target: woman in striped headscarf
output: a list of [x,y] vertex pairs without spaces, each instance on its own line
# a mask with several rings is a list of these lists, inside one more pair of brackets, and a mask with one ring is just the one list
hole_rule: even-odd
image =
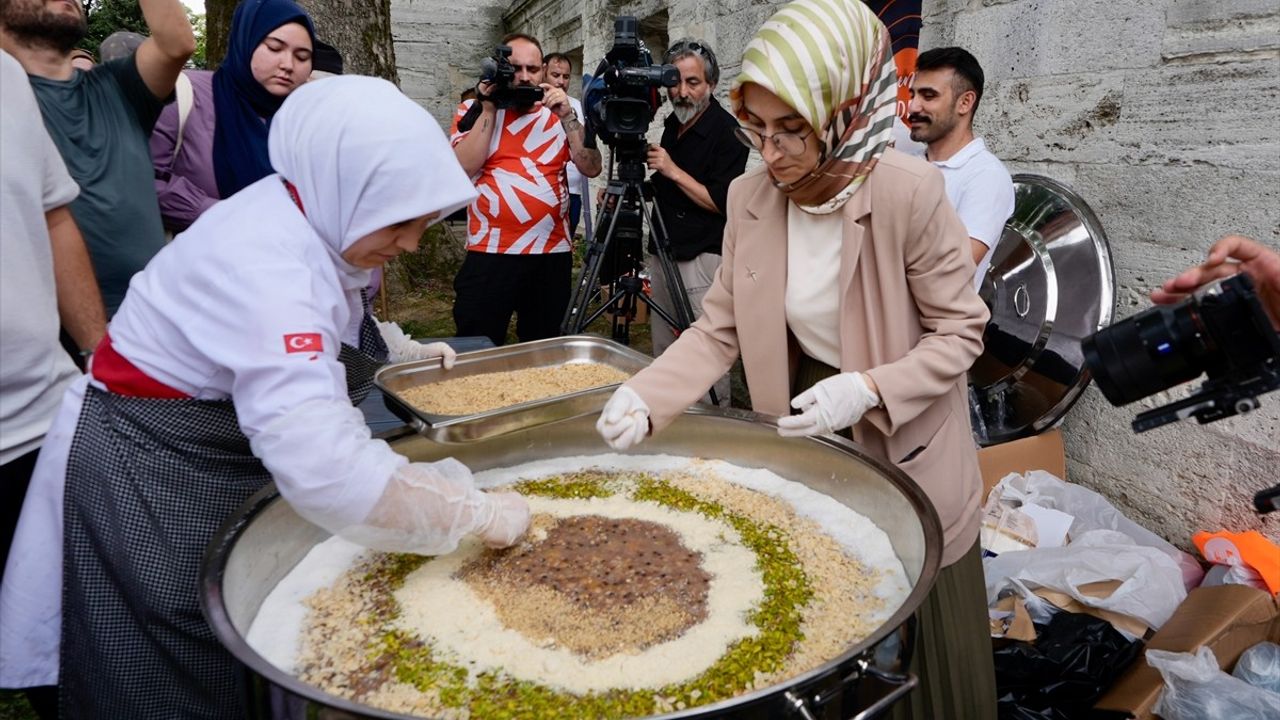
[[777,416],[782,435],[845,434],[881,460],[898,466],[923,488],[939,513],[944,536],[941,573],[920,614],[920,635],[912,665],[922,683],[898,712],[920,718],[995,718],[995,693],[978,535],[981,482],[968,417],[966,371],[980,353],[988,311],[970,285],[974,267],[966,231],[947,200],[942,175],[927,163],[889,148],[898,83],[885,27],[860,0],[795,0],[770,17],[749,44],[730,94],[743,141],[760,152],[764,164],[735,181],[729,191],[721,268],[703,303],[704,316],[647,368],[617,390],[596,425],[610,445],[621,450],[662,429],[703,394],[741,355],[754,410]]

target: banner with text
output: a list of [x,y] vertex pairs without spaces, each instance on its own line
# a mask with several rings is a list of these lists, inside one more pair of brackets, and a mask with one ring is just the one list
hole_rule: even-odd
[[890,34],[894,56],[899,78],[897,114],[905,119],[910,86],[915,70],[920,30],[922,25],[922,0],[864,0],[886,26]]

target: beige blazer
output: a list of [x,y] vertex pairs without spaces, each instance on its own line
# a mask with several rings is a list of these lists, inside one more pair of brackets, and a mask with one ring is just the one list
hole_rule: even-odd
[[[844,208],[844,245],[839,275],[841,371],[861,371],[874,379],[885,407],[871,410],[853,429],[854,439],[873,455],[902,469],[922,487],[937,509],[945,533],[944,566],[958,560],[977,538],[981,483],[968,415],[966,372],[982,350],[982,333],[990,313],[971,286],[974,269],[967,232],[946,198],[942,173],[926,162],[889,149]],[[786,327],[784,303],[787,274],[787,197],[774,187],[763,167],[738,178],[729,188],[722,263],[703,303],[704,315],[646,369],[627,382],[650,406],[653,430],[659,431],[700,398],[741,354],[754,411],[776,416],[788,414],[799,348]]]

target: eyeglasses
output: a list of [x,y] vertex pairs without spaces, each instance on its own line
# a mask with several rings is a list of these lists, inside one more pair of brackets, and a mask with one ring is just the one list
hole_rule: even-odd
[[751,128],[739,126],[735,132],[737,138],[745,145],[758,151],[763,150],[765,140],[771,140],[776,148],[785,155],[798,156],[804,154],[807,137],[813,133],[814,129],[810,127],[805,133],[785,132],[766,134]]

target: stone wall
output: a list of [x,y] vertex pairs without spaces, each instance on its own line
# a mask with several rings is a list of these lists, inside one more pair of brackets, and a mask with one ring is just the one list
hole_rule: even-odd
[[[982,61],[988,80],[977,129],[1013,172],[1037,172],[1072,186],[1096,212],[1111,242],[1117,278],[1118,318],[1149,306],[1146,294],[1163,279],[1202,258],[1208,245],[1221,234],[1236,230],[1280,246],[1280,4],[1270,0],[925,0],[922,49],[953,43],[969,48]],[[1070,479],[1102,491],[1131,517],[1185,547],[1195,529],[1254,528],[1280,539],[1280,519],[1260,519],[1249,507],[1254,491],[1280,481],[1280,393],[1265,396],[1259,413],[1206,426],[1184,423],[1135,436],[1128,427],[1133,414],[1172,397],[1155,398],[1117,410],[1092,387],[1065,420]],[[722,61],[722,77],[717,96],[724,102],[747,40],[780,3],[756,0],[603,2],[599,0],[525,0],[507,8],[492,5],[461,7],[422,0],[393,0],[397,56],[405,89],[432,108],[471,83],[480,59],[506,28],[530,32],[542,38],[547,51],[580,51],[590,71],[609,47],[616,14],[639,16],[644,36],[659,55],[667,41],[687,34],[708,40]],[[441,18],[465,18],[456,28]]]
[[502,17],[509,4],[508,0],[391,0],[392,33],[401,88],[405,93],[430,111],[447,131],[463,90],[475,86],[482,59],[492,53],[494,47],[505,33]]
[[[1201,259],[1211,242],[1226,232],[1241,232],[1280,246],[1280,4],[1269,0],[926,0],[921,48],[956,44],[970,49],[983,63],[988,85],[977,119],[978,130],[1013,172],[1040,173],[1071,185],[1097,213],[1110,241],[1116,273],[1118,319],[1150,306],[1147,294],[1164,279]],[[1186,422],[1134,436],[1128,423],[1135,413],[1186,394],[1185,389],[1116,409],[1092,387],[1064,422],[1071,479],[1104,493],[1134,519],[1184,546],[1195,529],[1254,528],[1280,539],[1280,521],[1261,519],[1250,508],[1254,491],[1280,482],[1280,394],[1265,396],[1259,413],[1203,426]]]

